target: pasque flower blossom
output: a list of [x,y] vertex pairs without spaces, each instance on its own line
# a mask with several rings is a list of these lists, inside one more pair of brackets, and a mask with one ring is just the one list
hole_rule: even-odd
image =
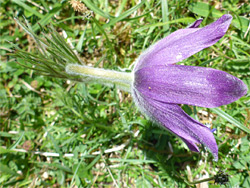
[[182,104],[193,105],[210,108],[228,104],[233,102],[247,93],[247,86],[239,79],[225,72],[209,68],[191,66],[177,65],[177,63],[202,50],[216,43],[226,32],[230,24],[232,19],[231,15],[226,14],[211,24],[203,28],[197,28],[202,21],[201,18],[185,29],[180,29],[159,41],[139,56],[136,62],[132,73],[127,73],[73,64],[68,64],[66,68],[66,73],[82,76],[84,82],[93,81],[99,82],[106,85],[115,84],[122,89],[131,92],[134,100],[138,108],[152,120],[171,132],[180,137],[192,151],[199,152],[197,144],[203,144],[209,149],[214,156],[216,161],[218,157],[218,148],[212,132],[209,128],[187,115],[178,104]]
[[184,104],[210,108],[228,104],[231,103],[246,94],[247,90],[247,86],[239,79],[223,71],[207,68],[192,66],[177,65],[177,63],[202,50],[216,43],[226,32],[230,24],[232,19],[231,15],[226,14],[213,23],[202,28],[198,28],[202,20],[200,19],[187,28],[178,30],[154,44],[139,57],[135,65],[133,72],[134,77],[131,88],[132,95],[138,108],[152,120],[182,139],[192,151],[199,152],[197,144],[202,144],[210,150],[216,161],[218,157],[218,148],[215,139],[211,130],[185,113],[178,104]]

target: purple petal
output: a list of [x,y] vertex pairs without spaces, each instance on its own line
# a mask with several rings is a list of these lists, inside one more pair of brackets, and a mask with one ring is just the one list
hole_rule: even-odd
[[188,28],[195,28],[199,27],[199,26],[203,20],[204,19],[199,19],[195,21],[195,22],[188,26]]
[[218,129],[214,128],[210,131],[213,133],[217,131],[216,130]]
[[133,90],[132,94],[135,102],[141,111],[145,114],[152,120],[163,126],[166,129],[170,131],[178,136],[186,143],[190,150],[197,152],[199,152],[199,149],[196,144],[199,143],[204,145],[211,151],[216,161],[218,157],[218,148],[215,140],[213,134],[210,129],[193,119],[184,112],[178,105],[165,103],[146,97],[142,97],[138,91]]
[[[185,37],[187,35],[199,30],[198,28],[194,28],[190,27],[192,28],[180,29],[172,33],[166,37],[160,40],[156,43],[148,48],[145,52],[141,54],[137,60],[136,65],[134,69],[135,71],[140,69],[144,67],[149,65],[150,66],[154,64],[154,62],[150,63],[149,61],[150,61],[151,56],[155,56],[159,51],[163,50],[166,45],[169,44],[173,43],[178,40]],[[163,61],[165,62],[159,63],[162,64],[173,64],[173,62],[169,62]]]
[[209,25],[205,27],[200,29],[194,28],[199,24],[200,20],[195,23],[189,28],[177,31],[171,34],[165,38],[161,40],[151,47],[144,53],[138,58],[137,63],[134,70],[138,70],[144,67],[159,65],[164,65],[173,64],[183,60],[196,53],[214,44],[222,37],[223,37],[228,28],[230,24],[232,19],[232,15],[224,15],[216,21]]
[[235,77],[227,73],[222,71],[209,68],[191,66],[177,65],[166,65],[164,66],[158,66],[146,67],[135,72],[134,83],[134,87],[144,96],[163,102],[168,103],[185,104],[206,107],[210,108],[228,104],[235,101],[247,93],[247,87],[242,81]]

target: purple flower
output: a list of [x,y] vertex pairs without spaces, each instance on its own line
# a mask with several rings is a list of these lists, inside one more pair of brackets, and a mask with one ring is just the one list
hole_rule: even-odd
[[139,109],[152,120],[178,136],[183,140],[192,151],[199,152],[197,143],[203,144],[211,151],[216,161],[218,158],[218,148],[215,139],[211,130],[186,114],[178,104],[182,104],[193,105],[210,108],[228,104],[233,102],[247,93],[247,86],[239,79],[225,72],[209,68],[191,66],[177,65],[175,63],[179,62],[200,51],[216,43],[226,32],[230,24],[232,19],[231,15],[226,14],[211,24],[203,28],[197,28],[200,24],[202,20],[198,20],[186,29],[180,29],[161,40],[152,46],[141,55],[138,59],[134,69],[134,79],[132,87],[132,94],[135,102]]

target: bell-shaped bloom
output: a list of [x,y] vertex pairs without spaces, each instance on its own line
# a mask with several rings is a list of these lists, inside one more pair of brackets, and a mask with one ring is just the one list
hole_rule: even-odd
[[216,43],[219,39],[223,37],[227,30],[230,24],[232,19],[231,15],[226,14],[213,23],[202,28],[198,28],[202,20],[198,20],[187,28],[178,30],[153,45],[140,56],[137,61],[133,72],[134,76],[132,87],[132,94],[135,102],[139,109],[152,120],[178,136],[183,140],[192,151],[200,152],[196,144],[203,144],[210,150],[216,161],[218,157],[218,148],[215,139],[211,130],[207,127],[187,115],[178,104],[182,104],[193,105],[210,108],[228,104],[235,101],[247,93],[247,86],[239,79],[225,72],[209,68],[191,66],[177,65],[175,63],[179,62],[200,51]]

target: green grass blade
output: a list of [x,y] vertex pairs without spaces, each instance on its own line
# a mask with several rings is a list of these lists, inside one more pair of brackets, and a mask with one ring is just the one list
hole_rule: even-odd
[[161,2],[159,1],[157,4],[148,11],[141,15],[129,18],[125,18],[124,21],[128,21],[137,20],[141,18],[146,16],[147,15],[148,15],[152,12],[159,6]]
[[[161,0],[162,15],[162,20],[164,24],[164,22],[168,23],[169,20],[168,15],[169,14],[168,11],[168,1],[166,0]],[[163,30],[165,31],[169,29],[169,24],[165,24],[167,25],[163,25]]]
[[33,31],[35,32],[40,29],[40,25],[39,27],[38,23],[42,26],[44,26],[50,23],[53,16],[59,12],[61,10],[62,6],[63,5],[59,4],[56,6],[44,16],[43,17],[40,21],[39,19],[39,22],[32,27]]
[[157,27],[166,25],[174,23],[191,23],[195,21],[195,19],[191,17],[185,17],[187,18],[182,18],[166,22],[162,23],[149,24],[142,27],[136,30],[135,31],[135,32],[139,32],[140,30],[140,32],[151,27]]
[[123,13],[119,16],[115,18],[111,19],[111,21],[107,24],[103,27],[111,27],[109,26],[113,25],[119,21],[120,21],[132,14],[132,13],[140,8],[145,2],[145,0],[142,1],[142,2],[128,10]]
[[90,169],[100,160],[101,156],[102,155],[98,155],[86,168],[86,170],[89,170]]
[[85,27],[84,31],[81,36],[79,42],[77,44],[76,49],[79,53],[80,52],[82,51],[82,47],[83,45],[86,32],[87,28],[89,22],[88,21]]
[[122,1],[116,13],[116,17],[118,17],[122,12],[127,3],[127,0],[122,0]]
[[25,132],[23,131],[17,141],[11,146],[10,147],[9,149],[12,150],[10,149],[15,149],[16,147],[17,146],[18,146],[21,141],[23,137]]
[[81,165],[84,158],[85,157],[82,157],[80,162],[78,164],[74,172],[73,176],[71,180],[70,187],[73,187],[74,182],[77,175],[78,170],[80,166]]
[[250,134],[250,130],[238,121],[228,114],[222,110],[218,108],[212,108],[210,109],[221,117],[234,125],[239,128],[243,131]]
[[57,142],[54,138],[49,132],[48,135],[48,136],[52,142],[56,151],[59,155],[60,158],[64,165],[65,167],[67,163],[66,162],[64,158],[63,159],[63,155],[60,148],[57,143]]
[[111,43],[107,34],[103,27],[102,27],[98,21],[98,19],[97,21],[94,17],[93,20],[97,27],[100,32],[104,35],[106,39],[108,44],[112,47],[113,47],[112,43]]
[[54,167],[64,171],[71,174],[73,173],[71,169],[68,167],[63,165],[56,162],[52,163],[40,162],[35,162],[37,161],[33,162],[31,162],[38,165],[42,167],[46,166],[50,167]]
[[26,10],[32,13],[40,18],[41,18],[45,17],[37,11],[26,4],[21,0],[12,0],[12,1],[20,6]]
[[81,2],[84,2],[87,7],[95,13],[100,15],[105,18],[109,19],[112,17],[110,15],[104,12],[100,9],[92,2],[89,0],[84,0]]

